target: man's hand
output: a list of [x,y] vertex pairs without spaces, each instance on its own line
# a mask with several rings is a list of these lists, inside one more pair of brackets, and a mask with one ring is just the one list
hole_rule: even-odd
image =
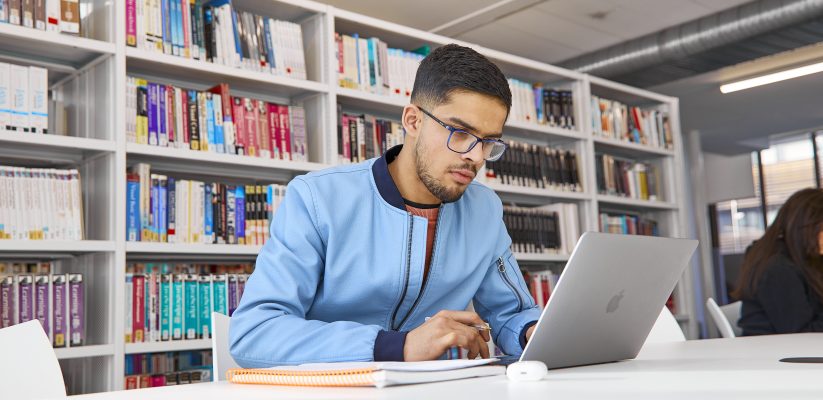
[[530,339],[536,326],[537,325],[533,325],[527,330],[526,335],[526,341],[527,343]]
[[489,358],[488,342],[490,338],[488,330],[479,331],[471,325],[486,323],[475,313],[468,311],[454,311],[442,310],[420,326],[407,333],[404,349],[404,361],[420,361],[437,359],[453,346],[458,346],[468,350],[468,359],[474,359],[479,355],[483,358]]

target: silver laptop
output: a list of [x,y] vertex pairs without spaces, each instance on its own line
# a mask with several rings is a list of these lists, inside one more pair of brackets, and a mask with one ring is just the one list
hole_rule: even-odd
[[543,361],[550,369],[618,361],[636,357],[668,298],[696,248],[698,242],[694,240],[587,232],[582,235],[561,275],[553,292],[520,359]]

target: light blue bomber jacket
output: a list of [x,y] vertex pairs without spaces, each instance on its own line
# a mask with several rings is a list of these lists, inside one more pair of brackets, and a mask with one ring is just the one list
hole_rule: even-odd
[[516,355],[522,352],[527,328],[535,323],[540,313],[529,292],[510,249],[511,240],[503,223],[501,201],[491,189],[473,181],[459,200],[441,205],[437,222],[429,274],[425,284],[423,280],[428,220],[407,212],[402,198],[388,171],[388,165],[400,151],[401,145],[389,150],[384,157],[298,176],[291,181],[270,227],[270,237],[260,253],[237,310],[232,315],[230,326],[230,352],[239,365],[246,367],[263,367],[315,362],[370,361],[402,360],[406,334],[441,310],[464,310],[472,300],[480,317],[491,324],[493,341],[507,354]]

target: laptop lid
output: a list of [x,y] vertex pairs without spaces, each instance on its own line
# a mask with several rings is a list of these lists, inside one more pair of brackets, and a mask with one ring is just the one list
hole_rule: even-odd
[[634,358],[638,353],[668,298],[697,246],[696,240],[586,232],[581,237],[559,279],[520,359],[543,361],[549,369],[601,363]]

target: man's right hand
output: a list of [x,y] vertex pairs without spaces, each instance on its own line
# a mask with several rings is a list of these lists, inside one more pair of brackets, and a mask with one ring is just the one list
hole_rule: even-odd
[[451,346],[458,346],[469,351],[468,358],[473,359],[479,355],[483,358],[489,358],[489,351],[487,343],[490,339],[489,330],[479,331],[471,325],[484,325],[485,323],[475,312],[465,311],[454,311],[444,310],[439,312],[420,326],[407,333],[404,349],[404,361],[415,361],[436,360],[446,352]]

